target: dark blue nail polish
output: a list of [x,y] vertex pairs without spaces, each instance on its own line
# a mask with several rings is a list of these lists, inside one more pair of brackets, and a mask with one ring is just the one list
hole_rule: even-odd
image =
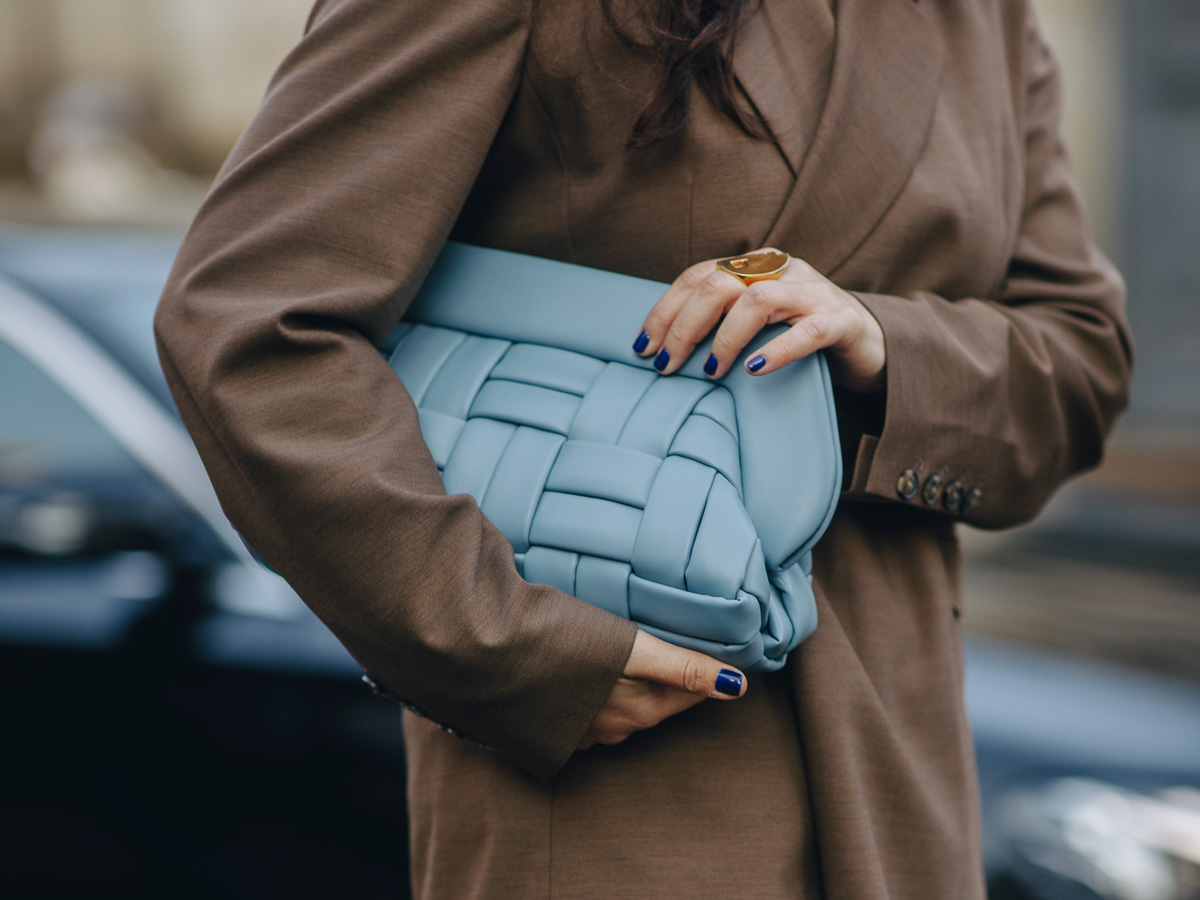
[[641,353],[645,350],[649,343],[650,337],[647,332],[643,330],[638,336],[633,345],[633,349],[635,353]]
[[653,365],[658,371],[662,372],[666,367],[670,360],[670,356],[669,352],[666,348],[662,348],[654,359]]
[[718,366],[718,361],[714,354],[710,353],[703,367],[706,374],[711,376],[716,373]]
[[751,372],[756,372],[762,369],[765,365],[767,361],[765,357],[759,354],[747,362],[746,367]]
[[737,696],[740,694],[743,682],[743,677],[740,673],[727,669],[723,669],[717,675],[715,681],[715,687],[718,692],[731,696]]

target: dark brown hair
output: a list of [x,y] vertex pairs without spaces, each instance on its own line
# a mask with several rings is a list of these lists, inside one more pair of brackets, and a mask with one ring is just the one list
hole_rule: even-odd
[[732,69],[733,44],[739,27],[757,8],[761,0],[642,0],[634,3],[635,10],[622,20],[613,9],[613,0],[600,0],[606,20],[618,38],[628,47],[642,49],[655,55],[661,62],[661,74],[652,94],[636,122],[627,141],[627,148],[638,149],[649,146],[677,132],[683,127],[689,112],[693,84],[698,85],[713,104],[753,137],[767,139],[771,137],[769,126],[737,96]]

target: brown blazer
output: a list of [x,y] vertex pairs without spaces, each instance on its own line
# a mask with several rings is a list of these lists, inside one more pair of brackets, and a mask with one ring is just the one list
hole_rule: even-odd
[[[995,529],[1030,519],[1063,478],[1100,460],[1102,439],[1126,401],[1131,362],[1120,278],[1090,245],[1057,129],[1059,77],[1024,0],[838,0],[835,20],[822,0],[768,0],[740,33],[735,63],[738,85],[779,136],[777,142],[751,140],[697,94],[684,132],[644,153],[622,147],[655,75],[654,63],[613,39],[589,0],[321,0],[196,219],[179,256],[156,318],[163,365],[230,519],[296,588],[376,680],[431,717],[407,716],[414,883],[418,897],[715,897],[980,898],[979,809],[970,735],[962,706],[958,521]],[[468,496],[445,497],[408,396],[374,347],[397,321],[447,237],[668,281],[693,261],[775,244],[857,293],[882,325],[888,349],[886,400],[838,394],[847,477],[839,511],[815,555],[820,625],[781,674],[753,677],[743,701],[704,704],[616,747],[572,751],[628,658],[633,625],[515,573],[511,548]],[[933,477],[979,492],[966,507],[949,511]],[[910,470],[923,490],[901,497]],[[454,738],[431,719],[472,737]]]

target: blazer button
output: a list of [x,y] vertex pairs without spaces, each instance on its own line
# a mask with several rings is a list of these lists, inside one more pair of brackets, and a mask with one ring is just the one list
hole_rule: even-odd
[[943,506],[948,512],[955,513],[959,511],[965,494],[965,489],[959,480],[954,480],[947,485],[943,493]]
[[926,479],[922,492],[922,499],[927,505],[932,506],[936,504],[941,495],[942,487],[942,478],[935,474]]
[[910,500],[917,495],[919,485],[919,481],[914,470],[907,468],[899,477],[896,483],[896,490],[899,496],[906,500]]
[[968,492],[963,499],[962,508],[962,512],[964,516],[973,516],[980,508],[983,495],[981,489],[975,488]]

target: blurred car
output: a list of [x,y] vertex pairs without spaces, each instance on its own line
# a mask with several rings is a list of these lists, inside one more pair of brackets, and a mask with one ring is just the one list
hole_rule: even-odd
[[180,239],[175,235],[0,228],[0,684],[5,685],[0,790],[0,891],[9,896],[318,896],[395,897],[407,881],[403,748],[398,710],[369,694],[351,657],[282,580],[254,562],[220,509],[190,439],[176,416],[154,350],[150,318]]
[[175,236],[8,228],[0,231],[0,541],[5,554],[0,571],[0,597],[5,597],[0,636],[101,648],[114,646],[154,599],[175,591],[174,578],[200,579],[206,613],[199,622],[194,650],[206,661],[354,675],[362,672],[283,580],[255,562],[223,515],[190,440],[177,417],[153,347],[153,310],[180,240]]
[[[180,240],[174,234],[21,228],[0,226],[0,642],[7,679],[19,684],[6,771],[35,771],[23,790],[0,795],[0,807],[21,818],[0,868],[0,884],[36,885],[41,896],[108,887],[130,896],[171,891],[198,896],[326,896],[332,889],[362,897],[401,895],[405,879],[402,749],[398,713],[357,684],[361,669],[283,581],[254,561],[223,515],[158,370],[151,329],[153,309]],[[1139,673],[1009,644],[973,639],[967,641],[967,704],[976,739],[984,813],[985,864],[992,898],[1182,900],[1200,897],[1200,689]],[[64,852],[73,865],[52,865]]]

